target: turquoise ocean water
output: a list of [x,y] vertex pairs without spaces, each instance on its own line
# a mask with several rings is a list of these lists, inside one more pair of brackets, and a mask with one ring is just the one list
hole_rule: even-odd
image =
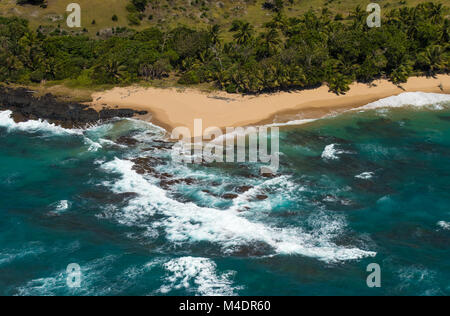
[[[276,178],[259,177],[259,165],[249,163],[181,166],[172,162],[170,145],[164,143],[165,131],[151,124],[133,120],[118,120],[83,130],[66,130],[44,122],[13,123],[8,112],[0,112],[0,295],[450,295],[450,104],[448,96],[416,93],[387,99],[358,110],[300,125],[280,127],[280,168]],[[366,266],[375,262],[381,266],[381,288],[368,288]],[[81,283],[79,288],[68,287],[66,267],[73,262],[81,266]],[[151,163],[152,172],[139,174],[131,160],[140,157]],[[138,143],[123,145],[120,137],[134,138]],[[234,200],[223,198],[226,193],[238,195]]]

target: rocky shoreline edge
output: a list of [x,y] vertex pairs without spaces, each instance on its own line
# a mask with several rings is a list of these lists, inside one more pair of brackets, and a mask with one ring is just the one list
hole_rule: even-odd
[[88,125],[118,117],[121,118],[130,118],[136,115],[144,115],[149,113],[146,111],[140,111],[124,108],[117,109],[109,108],[105,108],[99,111],[94,110],[87,105],[73,102],[60,101],[53,94],[47,94],[37,98],[34,91],[24,88],[12,88],[0,86],[0,110],[9,110],[13,112],[13,117],[16,122],[41,119],[65,128],[84,127]]

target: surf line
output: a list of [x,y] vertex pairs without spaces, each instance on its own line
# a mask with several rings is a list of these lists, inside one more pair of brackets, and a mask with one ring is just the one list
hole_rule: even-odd
[[[194,119],[194,135],[192,135],[190,129],[186,127],[176,127],[171,134],[171,139],[178,140],[172,151],[172,160],[177,163],[197,164],[218,162],[237,163],[246,163],[248,155],[248,162],[255,163],[260,162],[270,164],[267,166],[263,166],[260,170],[262,174],[272,174],[276,173],[279,167],[279,128],[274,126],[246,127],[227,127],[225,135],[219,127],[209,127],[203,130],[203,124],[202,119]],[[268,141],[270,138],[270,154],[268,154]],[[270,137],[267,133],[270,127]],[[203,141],[207,141],[205,145]]]

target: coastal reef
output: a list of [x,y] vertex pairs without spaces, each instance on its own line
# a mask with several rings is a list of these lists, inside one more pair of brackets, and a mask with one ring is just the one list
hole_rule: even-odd
[[124,118],[130,118],[136,115],[146,115],[147,111],[136,111],[132,109],[117,109],[105,108],[97,112],[97,111],[84,104],[62,101],[58,100],[54,95],[48,94],[39,97],[35,96],[35,92],[24,88],[18,88],[16,89],[4,87],[0,87],[0,110],[12,110],[15,121],[26,121],[32,119],[43,119],[65,127],[79,127],[110,119],[117,117]]

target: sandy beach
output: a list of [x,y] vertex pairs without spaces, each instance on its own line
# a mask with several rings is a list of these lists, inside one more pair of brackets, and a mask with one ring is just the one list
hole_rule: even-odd
[[330,92],[326,85],[316,89],[251,96],[244,96],[222,92],[207,93],[192,89],[185,90],[135,87],[120,87],[107,91],[93,94],[91,106],[98,110],[105,107],[116,108],[132,108],[138,110],[147,110],[151,115],[140,118],[150,120],[155,124],[161,126],[170,131],[174,128],[184,126],[193,130],[194,119],[203,119],[203,128],[210,127],[217,127],[221,128],[285,122],[294,120],[318,118],[333,113],[359,107],[378,100],[405,92],[415,92],[450,93],[450,75],[439,75],[435,78],[413,77],[400,88],[386,80],[380,80],[373,82],[372,86],[359,83],[352,84],[351,89],[347,94],[339,96]]

